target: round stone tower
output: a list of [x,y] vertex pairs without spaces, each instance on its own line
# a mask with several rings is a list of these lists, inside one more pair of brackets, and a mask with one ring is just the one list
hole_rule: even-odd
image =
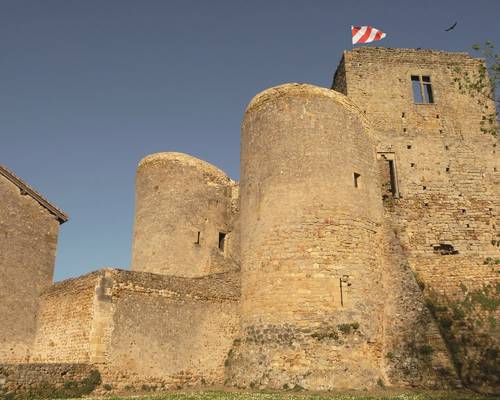
[[185,154],[169,152],[149,155],[139,162],[136,179],[136,204],[132,259],[132,270],[187,277],[196,277],[230,269],[227,244],[231,229],[231,190],[234,183],[221,170],[206,162]]
[[304,84],[286,84],[261,92],[249,103],[242,126],[241,161],[241,184],[242,340],[237,342],[227,363],[228,378],[236,385],[256,387],[291,388],[297,385],[308,389],[323,390],[345,387],[365,387],[375,384],[380,377],[382,298],[378,260],[378,239],[382,213],[381,193],[379,188],[374,143],[365,119],[359,109],[345,96],[335,91]]

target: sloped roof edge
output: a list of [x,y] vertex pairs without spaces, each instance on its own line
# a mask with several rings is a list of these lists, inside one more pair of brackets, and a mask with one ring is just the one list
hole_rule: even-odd
[[0,174],[6,178],[20,189],[22,194],[26,194],[30,196],[42,206],[45,208],[58,219],[59,223],[61,224],[68,221],[69,217],[62,211],[47,200],[35,190],[31,187],[25,182],[4,166],[0,164]]

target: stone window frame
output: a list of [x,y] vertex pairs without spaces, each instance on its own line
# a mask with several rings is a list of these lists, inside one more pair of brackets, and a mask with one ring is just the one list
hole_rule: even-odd
[[225,252],[227,245],[227,232],[221,230],[219,231],[218,240],[218,249],[221,253],[225,254]]
[[[411,91],[412,97],[414,104],[419,105],[431,105],[436,104],[435,92],[432,83],[431,74],[427,73],[410,73]],[[417,82],[418,80],[419,96],[421,101],[417,101],[414,82]]]
[[397,167],[396,156],[395,152],[391,151],[377,151],[377,160],[385,159],[389,164],[391,180],[391,186],[394,198],[401,198],[399,187]]

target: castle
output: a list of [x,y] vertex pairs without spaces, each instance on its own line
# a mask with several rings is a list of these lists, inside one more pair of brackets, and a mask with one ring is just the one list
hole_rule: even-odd
[[[180,153],[156,153],[141,160],[137,170],[135,219],[131,271],[105,268],[81,277],[51,284],[58,224],[68,219],[61,211],[33,195],[17,201],[29,203],[25,218],[15,218],[16,197],[26,193],[27,185],[8,179],[0,182],[1,199],[11,198],[0,206],[0,226],[6,230],[0,263],[2,278],[0,310],[4,324],[0,328],[0,371],[5,383],[26,380],[31,372],[60,383],[62,375],[76,377],[97,367],[105,382],[118,386],[147,384],[173,389],[190,385],[221,385],[254,388],[329,390],[343,388],[359,389],[382,385],[429,387],[470,387],[487,392],[498,391],[500,233],[496,225],[500,196],[496,138],[480,131],[485,109],[456,85],[457,68],[474,75],[483,62],[466,54],[440,51],[359,47],[344,53],[330,89],[304,84],[283,84],[254,96],[243,117],[241,139],[241,182],[235,182],[219,169],[199,159]],[[30,246],[15,235],[24,226],[41,227],[36,212],[43,214],[46,228]]]

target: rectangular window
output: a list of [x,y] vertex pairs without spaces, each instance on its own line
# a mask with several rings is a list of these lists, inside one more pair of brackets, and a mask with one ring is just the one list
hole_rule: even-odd
[[225,246],[225,242],[226,234],[227,233],[219,232],[219,237],[218,246],[219,250],[224,251]]
[[434,103],[433,93],[430,76],[411,75],[411,78],[413,93],[414,102],[418,104],[430,104]]

